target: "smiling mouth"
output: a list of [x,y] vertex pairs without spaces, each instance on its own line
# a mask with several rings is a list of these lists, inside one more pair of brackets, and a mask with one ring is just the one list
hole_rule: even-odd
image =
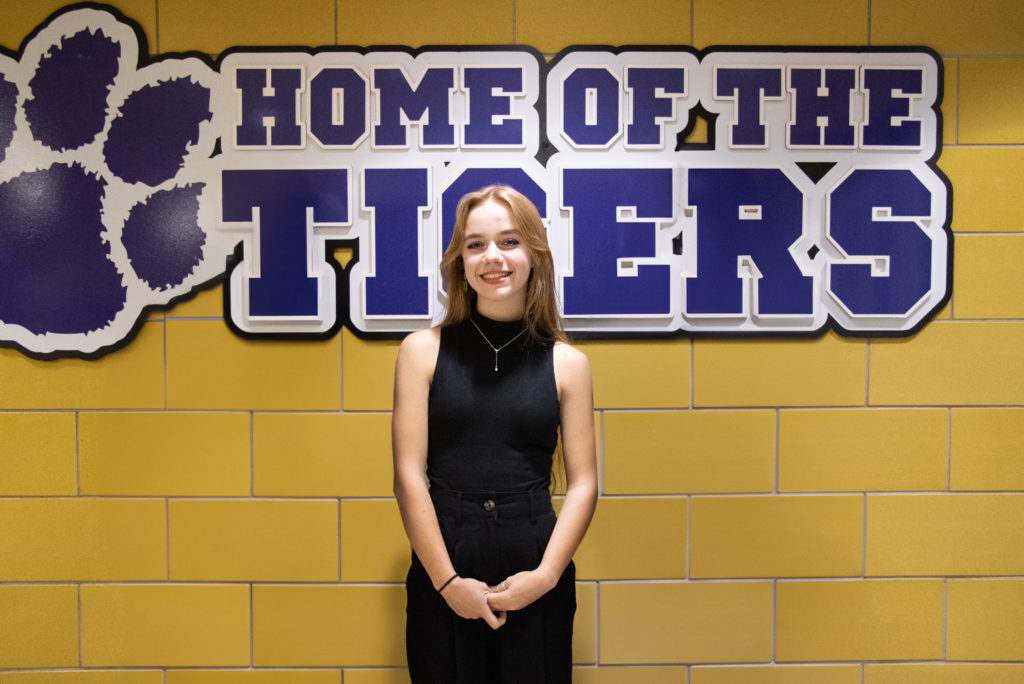
[[490,273],[482,275],[481,278],[486,281],[489,280],[496,280],[500,279],[505,278],[511,275],[511,272],[498,272],[496,273]]

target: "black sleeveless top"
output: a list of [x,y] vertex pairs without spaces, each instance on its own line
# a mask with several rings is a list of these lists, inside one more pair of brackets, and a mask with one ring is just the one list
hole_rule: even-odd
[[[499,352],[495,371],[495,352],[468,318],[460,324],[441,328],[440,347],[429,395],[427,476],[432,485],[460,491],[487,492],[512,492],[545,489],[549,486],[550,473],[560,419],[553,361],[553,343],[541,344],[530,342],[525,334]],[[494,346],[501,347],[523,329],[522,321],[503,322],[486,318],[474,312],[472,318]]]

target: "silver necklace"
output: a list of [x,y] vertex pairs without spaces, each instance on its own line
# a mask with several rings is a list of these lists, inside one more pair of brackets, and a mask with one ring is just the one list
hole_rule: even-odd
[[495,347],[471,317],[470,316],[470,321],[487,344],[494,352],[495,358],[494,372],[498,372],[498,356],[499,352],[510,345],[514,341],[526,332],[526,327],[500,347]]

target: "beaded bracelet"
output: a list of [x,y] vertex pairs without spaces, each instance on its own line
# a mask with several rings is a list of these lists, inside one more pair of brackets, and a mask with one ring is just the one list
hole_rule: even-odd
[[454,574],[437,590],[439,594],[455,579],[459,577],[458,573]]

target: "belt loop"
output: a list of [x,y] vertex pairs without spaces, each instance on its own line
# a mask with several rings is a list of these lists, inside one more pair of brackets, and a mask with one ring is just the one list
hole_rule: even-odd
[[[498,510],[500,506],[496,504],[490,512],[491,519],[496,521],[498,518]],[[489,492],[487,493],[489,500],[493,501],[498,498],[496,492]]]
[[463,494],[460,490],[456,492],[456,505],[455,520],[456,526],[461,525],[462,513],[462,504]]

